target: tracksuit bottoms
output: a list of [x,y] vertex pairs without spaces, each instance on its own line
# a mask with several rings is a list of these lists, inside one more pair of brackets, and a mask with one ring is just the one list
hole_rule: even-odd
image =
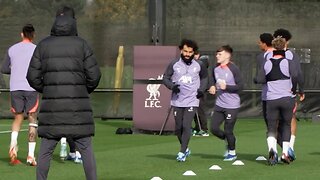
[[[73,139],[81,155],[83,163],[83,166],[87,180],[96,180],[97,178],[96,167],[96,163],[92,148],[91,137],[84,137],[86,138]],[[50,163],[51,158],[55,148],[60,139],[53,139],[41,138],[40,151],[39,151],[37,168],[36,171],[37,180],[46,180],[49,171]]]
[[180,147],[180,152],[185,153],[185,152],[188,147],[189,142],[191,134],[192,121],[194,117],[197,110],[197,107],[174,107],[174,112],[173,112],[175,120],[175,132],[177,136],[181,146]]
[[[215,106],[214,112],[213,116],[211,120],[211,132],[220,139],[228,141],[227,142],[227,149],[230,150],[235,150],[236,146],[236,140],[235,136],[233,132],[235,124],[237,119],[237,115],[239,110],[239,108],[234,109],[230,109],[224,108],[217,106]],[[219,128],[224,121],[224,129],[222,130]]]

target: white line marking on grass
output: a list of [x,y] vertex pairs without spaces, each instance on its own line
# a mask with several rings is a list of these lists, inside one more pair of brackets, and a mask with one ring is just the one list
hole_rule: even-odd
[[[0,131],[0,134],[11,133],[13,131],[9,130],[11,131]],[[28,131],[28,129],[21,129],[20,132],[23,131]]]

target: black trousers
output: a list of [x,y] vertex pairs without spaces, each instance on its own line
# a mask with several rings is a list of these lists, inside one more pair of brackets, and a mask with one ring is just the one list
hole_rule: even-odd
[[[235,144],[236,140],[235,136],[233,132],[236,121],[237,120],[238,108],[234,109],[230,109],[224,108],[217,106],[215,106],[214,112],[213,116],[211,120],[211,131],[214,135],[223,140],[226,140],[228,144],[228,150],[235,150]],[[221,130],[220,127],[223,122],[224,122],[224,130]]]
[[[41,138],[40,151],[39,151],[37,168],[36,171],[37,180],[46,180],[49,171],[50,165],[50,160],[52,159],[52,155],[57,144],[60,140],[60,138],[58,139],[53,139]],[[91,137],[84,137],[86,138],[73,139],[75,143],[77,148],[81,154],[84,169],[86,177],[87,180],[96,180],[97,178],[96,167],[96,163],[92,148]]]
[[266,100],[263,100],[262,103],[262,111],[264,120],[267,128],[268,125],[267,124],[267,109],[266,111],[267,107],[266,104]]
[[175,122],[175,132],[180,143],[180,152],[182,152],[184,153],[188,147],[189,142],[191,134],[192,121],[197,110],[197,107],[174,107],[173,116],[174,114]]
[[[194,117],[195,127],[194,129],[198,131],[200,130],[199,124],[200,123],[201,129],[202,130],[206,131],[208,130],[207,123],[208,120],[207,119],[206,112],[205,114],[206,103],[205,98],[206,100],[207,93],[204,93],[204,96],[199,99],[200,100],[198,109],[197,110],[198,114],[198,118],[197,116]],[[199,123],[197,122],[199,121]]]
[[266,109],[267,123],[268,137],[273,137],[277,138],[278,134],[278,129],[280,128],[279,136],[280,135],[283,141],[290,141],[291,131],[291,122],[293,114],[293,110],[295,101],[294,98],[288,97],[283,97],[283,98],[272,100],[267,100],[267,111]]

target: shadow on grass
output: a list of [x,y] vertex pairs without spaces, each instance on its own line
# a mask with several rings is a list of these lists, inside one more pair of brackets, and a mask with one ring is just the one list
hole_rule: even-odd
[[265,160],[256,160],[256,158],[260,156],[264,156],[267,160],[268,158],[269,157],[263,154],[251,154],[243,153],[239,153],[238,156],[238,160],[239,158],[241,159],[245,159],[243,160],[255,162],[261,164],[267,164],[267,161]]
[[[60,156],[56,154],[53,154],[51,161],[55,161],[59,163],[63,163],[66,161],[61,160]],[[9,156],[7,157],[0,158],[0,161],[3,162],[8,163],[9,166],[10,159]],[[21,164],[26,164],[26,158],[22,158],[18,156],[18,159],[23,163]],[[69,161],[67,162],[71,162],[73,161]]]
[[1,161],[5,163],[8,163],[9,165],[9,159],[10,161],[9,157],[7,158],[0,158],[0,162]]
[[[0,158],[0,162],[1,161],[5,163],[8,163],[9,166],[12,166],[10,164],[10,160],[9,155],[8,157]],[[22,158],[18,156],[18,160],[20,160],[23,166],[24,163],[25,165],[26,163],[26,158]]]
[[171,160],[176,158],[176,156],[171,154],[152,154],[154,155],[149,155],[146,157],[153,157],[163,159],[170,159]]
[[[250,161],[255,162],[261,164],[267,164],[267,161],[265,160],[256,160],[257,157],[262,155],[256,154],[250,154],[242,153],[238,153],[237,156],[238,157],[237,160]],[[192,153],[191,156],[197,156],[204,159],[212,159],[221,160],[223,159],[222,155],[212,154],[194,153]],[[153,157],[163,159],[171,159],[169,160],[175,159],[175,155],[169,154],[155,154],[151,155],[148,155],[148,157]],[[319,154],[320,156],[320,153]]]
[[320,155],[320,152],[310,152],[312,153],[308,153],[311,155]]
[[[0,158],[0,162],[1,161],[8,164],[10,167],[10,162],[9,164],[10,160],[10,158],[8,157],[4,157],[6,158]],[[19,160],[22,162],[23,162],[20,158]]]
[[[255,162],[261,164],[265,164],[268,162],[263,160],[257,161],[256,159],[258,156],[262,156],[258,154],[250,154],[242,153],[238,153],[237,156],[237,160],[242,160]],[[199,156],[200,158],[207,159],[215,159],[219,160],[221,159],[222,161],[223,157],[222,155],[212,154],[205,154],[199,153],[195,153],[191,155],[194,156]]]

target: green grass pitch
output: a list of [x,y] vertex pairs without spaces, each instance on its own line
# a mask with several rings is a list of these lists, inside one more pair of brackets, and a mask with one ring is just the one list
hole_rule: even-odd
[[[271,180],[318,179],[320,176],[320,151],[319,134],[320,124],[314,123],[310,121],[302,121],[298,122],[297,136],[295,148],[297,160],[289,165],[283,164],[278,164],[275,166],[268,166],[266,161],[255,161],[258,156],[267,156],[266,132],[266,128],[262,119],[239,119],[235,127],[235,132],[237,139],[236,147],[237,151],[238,159],[244,163],[244,166],[235,166],[230,162],[224,162],[222,157],[225,145],[224,142],[211,135],[208,137],[191,137],[189,146],[192,152],[191,156],[184,162],[180,163],[175,160],[179,147],[178,141],[176,137],[172,135],[164,135],[164,136],[140,134],[126,135],[116,135],[115,132],[118,127],[131,127],[132,121],[115,120],[103,121],[96,119],[96,134],[93,140],[95,155],[97,163],[98,180],[149,180],[153,177],[159,177],[165,180],[196,179],[202,180],[209,179],[233,179],[242,180],[252,179]],[[24,164],[16,166],[9,166],[8,150],[10,139],[10,133],[5,131],[9,131],[12,120],[0,120],[0,179],[20,180],[31,179],[35,179],[35,167],[30,167],[25,164],[27,153],[27,132],[23,131],[18,135],[19,151],[18,156]],[[60,146],[58,145],[52,159],[48,179],[55,180],[85,179],[84,173],[82,165],[76,164],[72,162],[62,162],[59,157]],[[188,170],[192,170],[197,176],[184,176],[183,173]],[[208,170],[213,165],[219,165],[223,170]],[[26,129],[27,121],[22,128]]]

